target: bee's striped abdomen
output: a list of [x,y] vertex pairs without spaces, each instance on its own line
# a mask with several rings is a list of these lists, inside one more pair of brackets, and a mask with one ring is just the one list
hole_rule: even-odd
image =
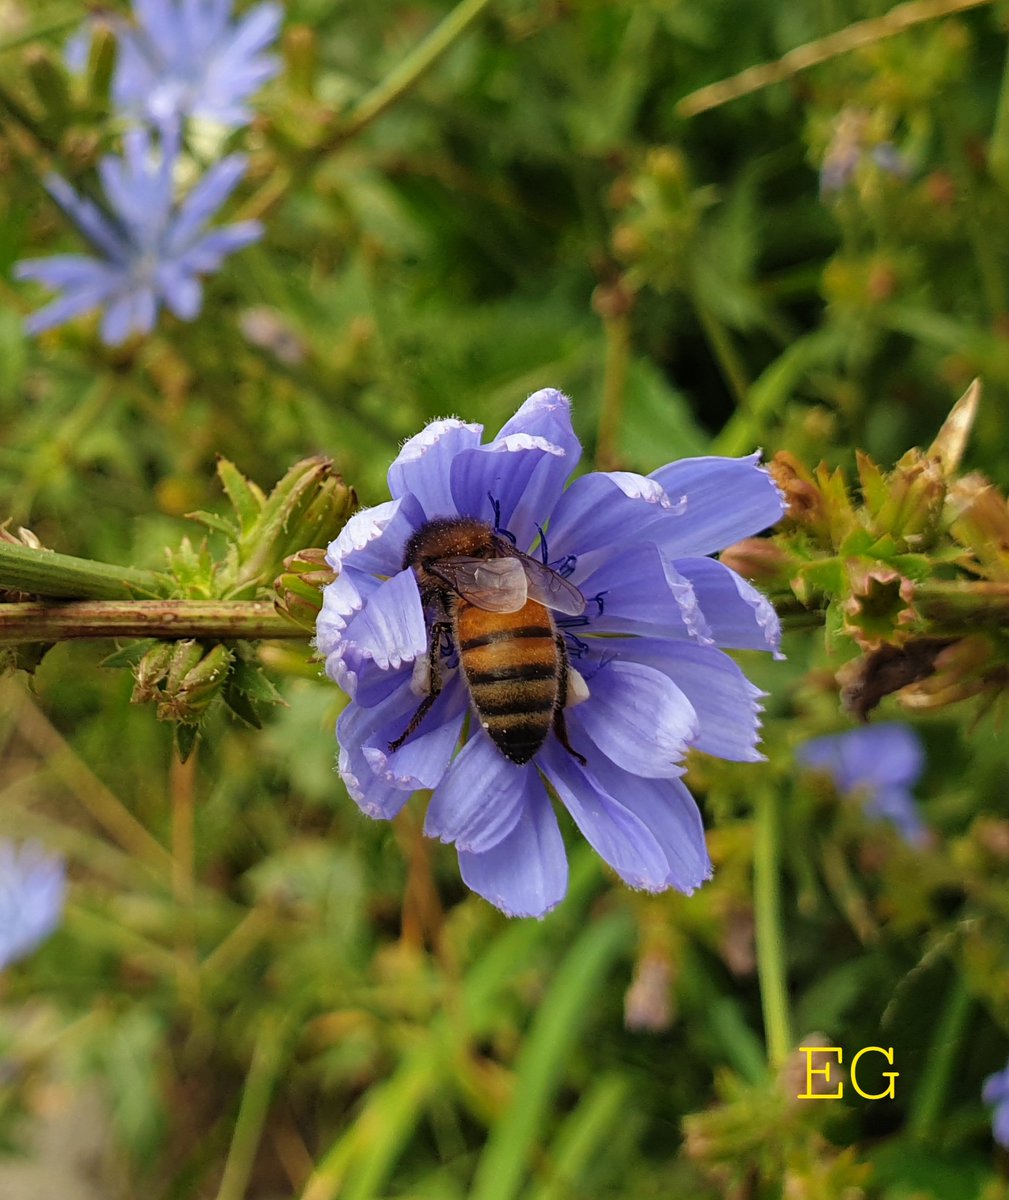
[[552,725],[558,702],[560,663],[553,620],[546,607],[531,599],[518,611],[510,613],[488,612],[461,601],[456,610],[458,645],[463,670],[475,710],[492,740],[507,758],[519,764],[528,762],[543,744]]

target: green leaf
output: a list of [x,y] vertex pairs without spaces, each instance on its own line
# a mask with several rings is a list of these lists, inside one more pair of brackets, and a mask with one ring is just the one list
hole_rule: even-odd
[[217,460],[217,473],[238,518],[242,534],[247,534],[255,524],[265,503],[265,496],[259,487],[243,475],[232,462],[222,456]]
[[125,646],[117,649],[100,661],[100,666],[106,668],[116,668],[136,666],[151,648],[157,644],[158,639],[148,638],[132,642]]
[[180,762],[185,763],[195,747],[199,733],[199,728],[196,724],[182,723],[176,723],[173,728],[173,737],[175,749]]

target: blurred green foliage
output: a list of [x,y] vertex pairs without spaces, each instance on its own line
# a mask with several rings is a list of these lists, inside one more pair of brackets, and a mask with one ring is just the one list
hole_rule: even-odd
[[[766,765],[692,764],[691,785],[704,802],[717,874],[695,897],[642,897],[613,884],[583,846],[574,849],[571,894],[545,922],[508,922],[461,887],[451,849],[424,841],[416,806],[390,826],[361,818],[333,771],[332,728],[342,700],[300,646],[268,644],[260,652],[286,703],[258,733],[214,710],[198,754],[179,764],[167,729],[133,707],[124,673],[97,669],[108,646],[58,645],[31,680],[6,680],[0,693],[0,834],[37,837],[69,856],[74,886],[64,930],[0,982],[0,1137],[12,1147],[59,1090],[97,1079],[109,1127],[109,1170],[102,1194],[196,1200],[636,1197],[1006,1198],[1006,1158],[994,1153],[979,1083],[1004,1063],[1009,1027],[1009,821],[1003,732],[970,710],[926,719],[929,767],[921,793],[935,842],[920,854],[792,769],[798,740],[838,725],[836,667],[817,632],[794,631],[785,663],[745,663],[767,692]],[[72,0],[0,0],[0,513],[64,553],[164,570],[166,547],[201,535],[183,514],[224,509],[214,471],[219,452],[268,492],[297,459],[326,454],[367,504],[384,499],[384,472],[400,441],[432,417],[454,412],[494,428],[537,386],[569,391],[589,461],[643,471],[683,454],[786,449],[801,462],[851,466],[856,445],[885,464],[932,439],[951,403],[977,375],[987,388],[966,464],[1009,486],[1004,410],[1009,387],[1009,96],[1004,5],[926,19],[893,36],[885,21],[845,52],[690,118],[678,106],[692,91],[886,11],[852,0],[758,7],[740,0],[501,0],[488,4],[431,68],[367,118],[369,102],[452,6],[291,0],[286,6],[283,75],[262,93],[253,129],[236,135],[253,164],[232,215],[264,219],[268,235],[209,280],[203,314],[189,325],[164,316],[154,335],[110,351],[85,319],[30,342],[20,324],[42,295],[10,279],[16,259],[80,247],[39,182],[50,166],[76,181],[114,143],[102,46],[83,80],[65,77],[60,48],[84,14]],[[774,796],[779,826],[782,929],[795,1045],[817,1030],[849,1057],[864,1045],[893,1046],[899,1077],[895,1101],[796,1102],[795,1061],[766,1067],[753,937],[753,815]],[[819,188],[820,167],[844,162],[843,185]]]

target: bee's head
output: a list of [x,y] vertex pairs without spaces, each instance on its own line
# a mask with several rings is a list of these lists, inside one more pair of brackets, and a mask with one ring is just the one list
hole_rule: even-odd
[[431,519],[418,529],[407,542],[404,553],[403,566],[418,569],[439,559],[453,557],[494,557],[498,554],[497,542],[490,524],[473,518],[461,517]]

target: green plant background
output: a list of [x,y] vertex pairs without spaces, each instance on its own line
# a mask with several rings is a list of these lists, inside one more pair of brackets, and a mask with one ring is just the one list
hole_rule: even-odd
[[[129,703],[130,678],[98,667],[107,645],[62,645],[0,689],[0,834],[40,839],[68,856],[73,884],[64,927],[30,960],[0,976],[0,1139],[17,1155],[53,1097],[95,1085],[108,1140],[101,1195],[191,1200],[695,1197],[964,1198],[1009,1196],[1005,1155],[993,1145],[980,1081],[1004,1065],[1009,1041],[1009,829],[1004,726],[966,706],[920,721],[930,763],[919,793],[935,843],[921,855],[794,771],[792,752],[801,738],[844,727],[821,634],[790,633],[785,663],[740,656],[768,695],[764,764],[742,767],[697,759],[689,779],[704,808],[717,875],[696,897],[646,897],[621,887],[573,835],[571,894],[545,921],[509,921],[462,887],[452,849],[422,839],[419,801],[391,825],[363,819],[334,774],[333,726],[343,699],[300,644],[262,649],[286,704],[257,732],[217,712],[189,763],[174,762],[170,729]],[[261,94],[253,128],[234,137],[253,162],[231,215],[264,219],[267,235],[208,281],[202,316],[110,350],[87,319],[31,341],[21,323],[44,295],[10,277],[16,259],[81,248],[40,185],[49,166],[78,179],[118,137],[95,79],[53,90],[62,45],[86,10],[63,0],[0,0],[0,99],[14,99],[31,124],[0,111],[0,513],[61,552],[154,568],[193,526],[184,513],[223,507],[213,465],[219,451],[267,489],[299,457],[325,452],[366,504],[379,502],[396,445],[432,417],[457,414],[495,429],[533,389],[551,385],[569,392],[589,464],[645,471],[685,454],[788,450],[804,461],[850,465],[855,446],[890,464],[910,445],[926,445],[972,377],[987,389],[966,464],[1009,486],[1009,95],[1004,5],[934,15],[891,37],[884,5],[837,0],[761,6],[742,0],[470,0],[431,68],[389,85],[453,10],[447,2],[291,0],[285,5],[284,74]],[[767,1068],[753,937],[754,812],[772,802],[792,1044],[818,1031],[850,1056],[866,1044],[894,1047],[896,1099],[797,1103],[795,1063]],[[679,106],[696,89],[865,20],[875,20],[861,44],[695,116]],[[817,177],[841,113],[857,113],[866,138],[847,186],[821,198]],[[887,173],[870,151],[891,142],[905,158],[906,177]]]

